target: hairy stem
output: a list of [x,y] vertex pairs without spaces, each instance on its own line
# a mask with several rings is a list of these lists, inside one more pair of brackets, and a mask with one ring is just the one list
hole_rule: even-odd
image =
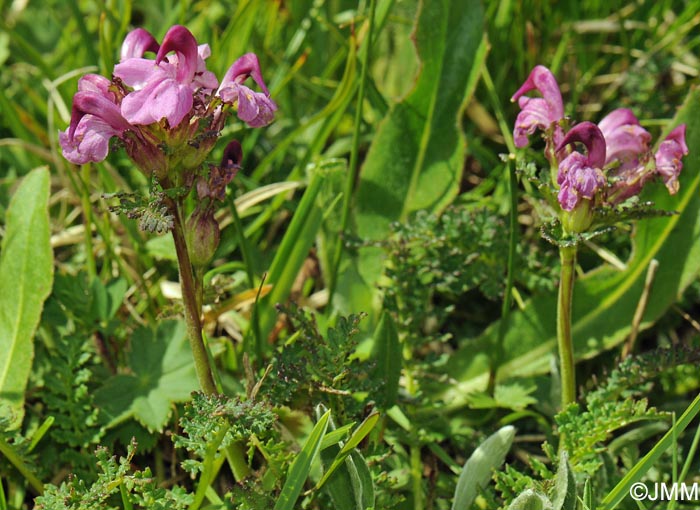
[[185,318],[188,336],[193,355],[196,372],[202,391],[207,394],[216,394],[217,392],[206,347],[202,336],[201,315],[201,308],[198,304],[197,287],[185,240],[181,212],[181,204],[175,202],[172,207],[174,219],[174,225],[172,230],[178,261]]
[[576,397],[576,388],[573,346],[571,330],[571,324],[573,289],[575,277],[576,247],[560,247],[561,275],[559,287],[557,311],[557,336],[560,361],[561,390],[562,408],[575,401]]

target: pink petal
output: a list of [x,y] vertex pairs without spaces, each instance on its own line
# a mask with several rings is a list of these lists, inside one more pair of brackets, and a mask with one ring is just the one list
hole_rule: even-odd
[[189,84],[193,81],[197,67],[197,62],[199,57],[198,50],[198,46],[196,40],[190,31],[186,27],[179,25],[175,25],[169,29],[164,38],[156,57],[156,64],[162,62],[165,57],[169,52],[173,51],[179,54],[177,68],[177,81],[184,84],[185,83]]
[[59,132],[59,141],[65,158],[75,164],[85,164],[89,162],[96,162],[103,161],[108,154],[110,138],[119,134],[116,130],[100,119],[92,115],[86,115],[80,121],[72,137],[68,133],[68,129],[64,132]]
[[174,77],[174,69],[169,68],[167,65],[157,66],[153,60],[138,58],[132,58],[116,65],[113,74],[127,85],[137,90],[144,88],[147,83]]
[[137,28],[127,34],[121,47],[120,56],[120,62],[124,61],[130,58],[139,58],[143,57],[144,53],[148,51],[155,53],[157,53],[159,49],[159,45],[155,39],[149,32],[142,28]]
[[227,71],[221,83],[219,93],[225,88],[230,87],[235,83],[239,84],[244,82],[250,75],[253,79],[266,95],[269,96],[269,92],[263,80],[258,59],[254,53],[247,53],[235,61]]
[[571,129],[556,149],[557,153],[566,146],[575,142],[579,142],[585,145],[588,152],[587,165],[596,168],[603,168],[606,158],[606,146],[605,139],[600,129],[594,124],[590,122],[582,122]]
[[670,194],[675,194],[679,188],[678,178],[683,167],[682,157],[688,154],[688,149],[685,139],[686,125],[682,124],[673,129],[660,145],[658,150],[655,155],[656,169],[657,173],[661,176]]

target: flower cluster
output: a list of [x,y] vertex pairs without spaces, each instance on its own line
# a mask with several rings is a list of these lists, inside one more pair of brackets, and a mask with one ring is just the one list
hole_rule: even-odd
[[[201,166],[216,142],[229,112],[236,109],[239,118],[253,128],[270,124],[277,109],[263,80],[256,54],[245,54],[230,66],[220,84],[214,74],[206,69],[205,60],[211,55],[208,44],[199,45],[189,30],[182,26],[174,26],[168,30],[160,46],[150,33],[143,29],[136,29],[127,35],[121,48],[120,61],[114,68],[112,80],[99,75],[89,74],[81,78],[73,102],[70,126],[58,135],[64,156],[75,164],[103,161],[108,154],[110,138],[117,137],[130,157],[144,174],[174,185],[182,185],[182,174]],[[256,92],[243,84],[250,76],[263,92]],[[156,59],[144,58],[148,53],[154,54]]]
[[[618,109],[611,112],[598,123],[582,122],[565,131],[564,110],[561,93],[555,78],[549,69],[541,65],[535,67],[523,85],[514,95],[512,101],[518,100],[521,110],[515,122],[514,137],[516,147],[525,147],[528,143],[528,136],[539,130],[543,132],[546,143],[545,153],[555,172],[555,178],[558,189],[557,199],[566,219],[575,221],[564,221],[566,230],[582,232],[591,225],[593,208],[600,205],[615,206],[640,193],[644,185],[657,176],[661,178],[672,195],[678,191],[678,177],[682,169],[682,157],[688,154],[685,138],[685,125],[679,125],[661,142],[656,152],[652,154],[651,136],[641,125],[633,113],[627,109]],[[542,97],[530,97],[523,95],[536,89]],[[585,154],[575,151],[577,142],[587,149]]]

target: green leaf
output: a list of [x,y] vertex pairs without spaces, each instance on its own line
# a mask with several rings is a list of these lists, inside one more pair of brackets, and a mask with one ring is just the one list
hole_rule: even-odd
[[[433,0],[422,2],[415,33],[416,48],[422,65],[415,87],[407,97],[393,107],[380,125],[363,166],[357,191],[355,223],[359,237],[374,240],[382,239],[387,233],[392,222],[406,219],[411,212],[421,209],[439,210],[449,205],[458,192],[466,149],[466,142],[459,125],[464,108],[474,92],[488,48],[483,35],[483,10],[479,0]],[[381,256],[377,248],[364,248],[358,268],[368,287],[372,288],[382,271]]]
[[269,270],[266,283],[273,284],[272,289],[263,301],[263,305],[259,308],[261,316],[260,323],[261,338],[266,338],[277,319],[277,312],[273,304],[285,302],[289,295],[293,283],[315,240],[325,214],[330,212],[327,208],[328,204],[322,198],[327,198],[327,186],[332,185],[338,173],[342,173],[345,169],[344,163],[337,160],[328,160],[313,166],[310,170],[310,182],[289,225]]
[[333,473],[348,457],[365,437],[369,434],[376,424],[379,418],[379,412],[374,412],[363,421],[353,433],[346,443],[339,451],[332,463],[326,470],[323,476],[316,486],[318,490],[329,478]]
[[109,420],[108,426],[114,426],[129,418],[133,418],[151,431],[161,431],[168,420],[172,410],[172,404],[189,400],[191,393],[199,387],[194,369],[192,357],[183,323],[178,321],[164,321],[154,330],[145,327],[135,331],[131,339],[131,350],[128,356],[128,363],[132,373],[113,376],[95,393],[95,401]]
[[628,495],[633,484],[640,481],[644,475],[659,459],[670,447],[675,445],[677,439],[680,435],[700,412],[700,394],[691,403],[675,424],[640,461],[636,463],[609,493],[601,501],[600,508],[606,510],[612,510]]
[[[327,433],[322,442],[321,459],[325,472],[322,480],[316,485],[316,489],[322,486],[332,499],[335,508],[339,510],[363,510],[374,507],[374,487],[370,471],[364,458],[355,447],[374,425],[379,414],[369,416],[356,430],[342,449],[335,442],[324,450],[323,445],[329,437],[342,430],[347,430],[347,425]],[[334,426],[332,418],[329,422],[329,428],[333,430]],[[348,456],[344,454],[347,450]]]
[[357,195],[357,225],[359,235],[373,239],[379,239],[388,231],[390,222],[406,218],[410,212],[420,209],[439,209],[450,203],[458,191],[466,145],[458,123],[465,104],[473,92],[485,55],[481,2],[474,0],[437,0],[422,3],[415,35],[417,50],[422,63],[422,69],[414,90],[391,110],[376,134],[363,167]]
[[286,480],[279,497],[274,507],[274,510],[293,510],[304,483],[308,477],[311,470],[311,464],[318,454],[322,440],[327,428],[330,416],[330,409],[319,419],[306,441],[303,448],[295,458],[289,469]]
[[20,426],[24,413],[24,394],[33,359],[33,337],[41,316],[44,302],[50,293],[53,279],[53,255],[50,243],[48,204],[50,189],[50,174],[47,168],[38,168],[27,174],[12,198],[7,211],[5,230],[0,255],[0,354],[0,404],[5,404],[12,413],[10,429]]
[[475,392],[466,396],[467,401],[471,409],[485,409],[500,408],[511,409],[515,411],[521,411],[538,401],[530,395],[537,389],[534,385],[527,387],[517,383],[511,384],[501,384],[497,385],[492,396],[487,392]]
[[387,409],[396,404],[399,388],[399,382],[402,366],[402,352],[397,329],[394,320],[388,312],[384,311],[374,334],[374,343],[371,358],[376,364],[375,372],[378,376],[377,380],[385,381],[380,393],[374,397],[382,409]]
[[[405,219],[411,213],[420,209],[440,210],[447,206],[457,194],[467,145],[460,127],[464,107],[472,96],[485,62],[488,47],[483,37],[483,11],[479,0],[438,0],[422,2],[414,35],[418,56],[422,64],[415,86],[407,97],[394,105],[379,126],[362,167],[355,199],[354,220],[357,234],[363,239],[380,240],[387,236],[391,222]],[[369,326],[376,324],[379,317],[371,314],[381,306],[376,284],[385,267],[381,248],[370,246],[359,250],[358,256],[342,260],[333,305],[344,313],[362,310],[370,314]]]
[[567,452],[563,450],[560,455],[554,490],[554,495],[553,504],[554,510],[576,510],[577,502],[576,482],[573,474],[569,466]]
[[493,470],[499,468],[503,463],[515,436],[515,428],[511,426],[505,426],[490,436],[475,450],[465,464],[456,486],[452,510],[469,510],[477,495],[480,488],[484,487],[491,478]]
[[508,510],[552,510],[553,507],[551,502],[544,494],[528,489],[524,491],[509,505]]
[[[644,220],[637,224],[633,242],[632,255],[624,272],[607,265],[590,272],[576,282],[573,303],[573,335],[576,359],[588,359],[619,344],[628,336],[636,308],[643,291],[648,266],[653,258],[660,263],[641,325],[644,330],[658,320],[696,278],[700,270],[700,225],[697,219],[700,215],[700,151],[691,148],[700,146],[700,90],[692,90],[672,125],[687,123],[687,144],[692,150],[684,160],[684,168],[680,178],[680,191],[672,197],[661,184],[656,185],[643,200],[652,199],[660,209],[679,211],[677,215]],[[551,358],[556,342],[556,293],[531,299],[524,311],[512,313],[504,342],[505,359],[498,372],[498,380],[549,372]],[[496,322],[481,336],[453,354],[448,367],[449,374],[460,382],[440,394],[452,409],[465,404],[465,394],[486,388],[488,381],[488,361],[485,356],[473,353],[486,353],[495,340],[499,328]]]

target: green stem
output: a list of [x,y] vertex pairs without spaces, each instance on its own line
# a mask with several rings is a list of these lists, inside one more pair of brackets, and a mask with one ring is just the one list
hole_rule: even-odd
[[89,184],[91,165],[87,164],[82,166],[81,175],[82,184],[81,191],[81,201],[83,210],[85,231],[85,240],[86,262],[88,272],[88,276],[91,281],[96,277],[96,264],[93,247],[92,238],[92,211],[90,201],[90,195]]
[[421,446],[418,444],[412,444],[410,447],[410,456],[412,487],[414,501],[413,510],[423,510],[424,506],[424,498],[422,482],[423,478],[423,467],[421,457]]
[[206,347],[203,340],[201,322],[201,308],[197,306],[197,286],[195,282],[192,265],[190,261],[185,239],[181,214],[181,204],[174,202],[171,207],[174,218],[174,224],[172,232],[178,260],[185,318],[188,336],[194,359],[195,369],[202,391],[207,394],[216,394],[217,392]]
[[0,438],[0,452],[20,473],[27,481],[35,492],[40,495],[43,494],[43,484],[34,474],[29,467],[25,464],[23,460],[15,451],[11,445],[7,443],[4,439]]
[[561,392],[562,409],[576,401],[576,390],[573,345],[571,329],[573,288],[575,277],[576,246],[560,247],[561,273],[558,296],[557,315],[557,335],[560,360]]
[[509,172],[509,188],[510,200],[509,223],[509,244],[507,274],[498,333],[492,361],[490,369],[489,384],[488,392],[494,392],[497,372],[504,356],[504,338],[508,328],[510,311],[512,305],[516,255],[518,236],[517,211],[518,197],[518,185],[514,162],[513,158],[509,158],[507,165]]

